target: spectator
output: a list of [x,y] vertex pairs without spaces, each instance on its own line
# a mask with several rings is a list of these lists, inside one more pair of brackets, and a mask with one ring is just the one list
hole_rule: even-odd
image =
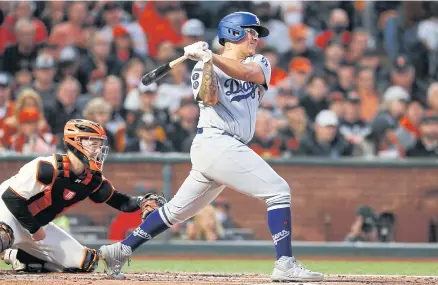
[[380,73],[381,66],[380,59],[378,52],[375,50],[367,49],[369,50],[365,50],[361,57],[358,60],[358,64],[360,68],[369,68],[374,70],[375,72]]
[[328,43],[331,39],[337,38],[341,41],[343,45],[349,45],[351,38],[351,33],[347,30],[349,26],[349,19],[347,14],[344,10],[340,9],[333,9],[331,12],[328,24],[328,29],[318,36],[317,37],[315,42],[317,46],[324,50],[327,47]]
[[340,91],[345,98],[350,90],[351,91],[354,88],[356,72],[354,64],[349,62],[346,60],[342,60],[336,72],[337,72],[337,76],[338,80],[337,85],[331,90]]
[[65,20],[65,14],[67,1],[47,1],[45,4],[45,8],[42,13],[41,15],[41,19],[50,34],[54,27],[61,23]]
[[[11,3],[13,8],[4,20],[0,34],[0,38],[3,40],[2,46],[6,47],[10,45],[12,46],[20,42],[20,36],[23,36],[24,32],[19,34],[17,30],[17,23],[23,20],[29,23],[34,29],[32,33],[28,32],[25,36],[29,42],[32,42],[38,45],[43,43],[47,38],[47,30],[43,23],[38,19],[33,17],[33,13],[35,8],[35,3],[30,1],[17,1]],[[3,53],[3,49],[1,49],[0,54]]]
[[370,40],[370,36],[367,30],[363,29],[358,29],[353,32],[352,37],[351,43],[349,45],[347,54],[346,58],[348,58],[348,62],[355,63],[363,56],[369,45]]
[[274,128],[272,114],[267,110],[259,110],[257,114],[257,118],[254,136],[251,141],[248,145],[251,149],[263,158],[271,158],[280,157],[286,149],[286,147],[280,137],[277,136],[277,130]]
[[104,34],[100,33],[96,33],[92,40],[89,54],[85,58],[81,65],[80,70],[80,75],[78,79],[81,83],[83,89],[84,91],[88,84],[90,79],[96,76],[96,74],[103,75],[103,76],[110,75],[119,75],[122,67],[120,63],[114,56],[110,54],[110,43],[107,39]]
[[155,58],[155,62],[157,66],[159,66],[168,62],[172,60],[176,57],[176,51],[175,47],[171,42],[167,40],[163,40],[163,41],[157,44],[157,53]]
[[384,131],[386,131],[386,126],[395,126],[396,129],[399,124],[398,122],[405,112],[406,111],[407,103],[409,100],[409,96],[407,92],[402,88],[398,86],[391,86],[385,91],[383,98],[383,106],[382,110],[374,119],[372,123],[372,130],[373,134],[379,137],[384,134]]
[[32,87],[40,96],[42,100],[45,107],[51,104],[54,99],[55,99],[57,86],[54,81],[55,71],[55,62],[52,56],[44,54],[38,56],[35,62],[33,74],[35,79],[32,85]]
[[111,42],[116,34],[117,34],[116,29],[121,29],[127,31],[130,36],[132,43],[132,47],[135,53],[143,57],[147,57],[148,53],[147,39],[141,27],[137,21],[122,21],[122,10],[118,2],[108,2],[104,3],[103,10],[103,14],[105,22],[105,26],[100,31],[106,36],[107,40]]
[[289,76],[283,82],[279,83],[278,87],[292,90],[300,98],[304,97],[307,84],[312,73],[312,67],[311,63],[307,58],[301,57],[296,57],[290,61],[289,66]]
[[146,118],[151,117],[156,121],[159,127],[157,127],[158,137],[159,140],[164,141],[166,137],[163,127],[167,127],[170,122],[170,118],[168,112],[163,109],[159,109],[154,106],[155,101],[156,97],[157,88],[158,88],[156,83],[153,83],[145,87],[142,83],[140,83],[137,90],[139,94],[139,109],[127,115],[127,135],[130,137],[135,137],[135,131],[139,122]]
[[121,25],[119,25],[113,28],[113,39],[114,43],[113,45],[111,54],[115,55],[116,59],[122,64],[127,63],[131,59],[135,57],[140,59],[140,56],[134,51],[133,46],[133,42],[129,33],[128,30]]
[[102,98],[92,98],[87,104],[84,109],[82,114],[85,119],[99,123],[105,130],[108,140],[107,140],[111,151],[119,152],[123,147],[124,142],[116,142],[115,138],[111,132],[107,130],[107,125],[110,120],[112,112],[112,106]]
[[60,51],[58,65],[58,71],[56,77],[57,82],[61,81],[67,77],[73,77],[78,78],[80,75],[79,71],[82,63],[80,59],[80,55],[78,51],[75,47],[71,46],[67,46]]
[[187,223],[186,234],[189,240],[195,240],[216,241],[221,239],[223,235],[223,229],[220,223],[217,219],[215,214],[215,210],[212,205],[208,205],[199,213],[191,220]]
[[69,2],[68,4],[67,11],[68,21],[54,26],[51,32],[50,37],[52,43],[57,45],[61,49],[67,46],[74,46],[82,48],[85,48],[87,44],[85,40],[84,30],[83,29],[87,15],[87,5],[83,2]]
[[358,93],[353,91],[349,93],[344,104],[345,112],[342,120],[341,121],[339,131],[345,138],[349,142],[357,146],[354,150],[360,150],[360,148],[363,148],[363,144],[371,132],[371,128],[369,124],[361,118],[361,99]]
[[338,91],[333,91],[328,94],[327,99],[328,105],[328,109],[334,112],[339,120],[342,120],[344,116],[345,112],[345,98],[344,94]]
[[406,56],[401,55],[396,58],[391,71],[391,85],[399,86],[403,88],[410,94],[410,99],[420,101],[424,107],[427,105],[426,91],[427,91],[423,83],[418,80],[415,80],[415,69],[409,60]]
[[15,93],[23,88],[31,86],[33,78],[32,76],[32,72],[26,69],[23,69],[15,73],[14,83],[15,87],[14,89]]
[[191,144],[196,134],[197,130],[197,124],[199,116],[199,108],[192,98],[181,100],[179,108],[175,113],[176,117],[169,125],[166,131],[167,136],[172,145],[174,150],[180,152],[184,152],[188,153],[190,150]]
[[362,68],[357,72],[357,76],[356,81],[357,90],[361,98],[361,118],[368,122],[370,122],[376,115],[378,111],[379,107],[379,103],[380,99],[377,93],[375,83],[375,74],[372,68]]
[[270,88],[274,87],[285,79],[288,75],[286,71],[278,66],[278,53],[272,48],[266,47],[260,50],[260,54],[261,54],[266,57],[271,65],[271,78],[269,86]]
[[[287,52],[291,47],[291,42],[289,38],[285,38],[284,35],[288,33],[288,26],[275,15],[275,12],[271,5],[270,1],[264,1],[255,5],[254,12],[260,20],[261,24],[269,29],[270,33],[267,37],[262,40],[265,46],[273,47],[280,54]],[[289,57],[288,61],[291,59]]]
[[285,106],[284,113],[287,120],[287,125],[279,130],[279,136],[285,144],[286,149],[286,154],[290,155],[294,155],[298,150],[300,141],[307,133],[311,131],[311,126],[308,120],[304,110],[302,106],[297,103],[292,103]]
[[314,130],[306,135],[300,142],[300,143],[297,155],[316,156],[320,156],[334,158],[338,158],[344,156],[351,156],[353,153],[353,145],[347,142],[343,136],[337,132],[338,123],[338,119],[333,111],[323,110],[317,116],[315,120]]
[[179,104],[185,97],[189,98],[193,98],[193,94],[191,85],[187,82],[190,80],[190,75],[185,64],[181,64],[171,69],[167,82],[160,83],[157,93],[156,103],[156,107],[162,109],[168,109],[171,114],[179,109]]
[[407,150],[406,155],[408,157],[438,157],[438,116],[434,115],[430,115],[428,116],[424,116],[421,121],[420,127],[420,131],[421,135],[419,139],[413,147]]
[[400,127],[397,131],[397,136],[399,141],[403,147],[405,151],[410,148],[414,146],[418,139],[420,139],[420,126],[421,120],[424,115],[424,110],[421,104],[417,101],[413,101],[407,106],[407,110],[404,116],[400,119],[399,123]]
[[281,58],[280,63],[281,68],[288,69],[287,63],[292,59],[296,57],[304,57],[308,59],[314,67],[320,64],[322,60],[322,53],[319,51],[310,47],[308,43],[309,33],[309,28],[303,24],[297,24],[289,27],[289,36],[292,41],[292,46],[290,50],[283,54]]
[[[137,89],[137,88],[141,83],[141,79],[145,73],[145,65],[141,59],[137,58],[133,58],[128,61],[125,65],[122,71],[122,77],[124,81],[125,91],[127,93],[128,93],[127,97],[130,97],[130,92]],[[138,96],[136,96],[137,101],[135,105],[137,105],[132,107],[134,109],[138,108]],[[125,99],[125,104],[126,104],[126,100]],[[126,109],[126,105],[125,106]]]
[[183,40],[181,32],[181,27],[186,19],[184,11],[180,8],[180,3],[165,1],[153,1],[147,3],[145,7],[137,14],[139,23],[148,39],[148,44],[149,54],[153,57],[157,56],[158,44],[166,40],[175,45],[181,45]]
[[420,21],[418,25],[418,37],[426,46],[429,50],[436,51],[438,50],[438,35],[435,33],[438,28],[438,3],[434,2],[429,2],[430,7],[430,18]]
[[9,118],[13,116],[14,112],[14,104],[11,100],[11,78],[6,73],[2,72],[0,74],[0,150],[4,149],[5,145],[4,146],[5,141],[4,138],[5,134],[6,122]]
[[181,33],[183,37],[182,42],[182,47],[192,44],[199,41],[205,41],[205,28],[204,23],[197,19],[190,19],[184,23],[181,29]]
[[2,70],[6,71],[15,76],[15,73],[21,70],[31,70],[38,53],[39,46],[36,45],[35,38],[35,23],[26,19],[22,19],[17,21],[15,25],[15,30],[17,37],[17,43],[6,48],[3,57],[3,63]]
[[65,125],[68,120],[76,118],[80,118],[80,111],[76,105],[76,101],[80,93],[80,85],[78,81],[74,78],[70,77],[66,77],[61,81],[57,90],[56,96],[56,100],[51,105],[46,108],[46,117],[53,134],[54,134],[60,138],[62,138],[64,130]]
[[32,107],[26,107],[18,112],[18,121],[17,132],[10,137],[8,148],[19,153],[27,154],[34,153],[40,153],[49,154],[54,152],[57,139],[50,133],[42,133],[39,129],[39,123],[41,115],[38,108]]
[[[274,117],[281,118],[284,116],[286,106],[290,104],[290,105],[299,104],[299,100],[297,96],[292,91],[287,89],[279,88],[275,96],[275,107],[273,115]],[[265,99],[261,102],[263,103],[266,99],[264,98]]]
[[378,217],[375,211],[371,207],[367,206],[360,206],[357,211],[355,220],[351,228],[350,232],[345,239],[345,241],[352,242],[362,241],[371,242],[376,242],[378,237],[377,228],[377,223]]
[[324,52],[324,62],[323,71],[327,79],[327,83],[330,88],[333,88],[338,82],[337,71],[340,65],[345,53],[344,47],[336,41],[331,41],[328,45]]
[[148,120],[143,120],[139,122],[136,129],[136,133],[137,137],[131,140],[127,145],[125,152],[155,153],[162,153],[174,151],[171,146],[167,141],[161,142],[157,137],[157,131],[158,125],[151,116]]
[[428,113],[438,115],[438,82],[434,82],[430,84],[427,93],[428,108]]
[[222,197],[218,197],[213,201],[212,205],[214,206],[216,219],[221,225],[223,229],[235,229],[240,227],[235,222],[230,215],[230,205],[228,201]]
[[40,111],[38,113],[40,116],[38,123],[38,128],[41,133],[50,133],[50,128],[44,116],[44,110],[41,98],[33,89],[26,88],[19,93],[15,102],[15,106],[13,115],[5,119],[3,127],[3,139],[2,143],[5,144],[9,143],[11,136],[16,133],[19,126],[19,114],[22,109],[27,108],[36,108]]
[[325,78],[320,75],[315,74],[310,78],[309,83],[307,87],[307,95],[299,101],[303,107],[309,120],[314,121],[318,113],[323,110],[328,109],[328,104],[326,98],[328,90]]

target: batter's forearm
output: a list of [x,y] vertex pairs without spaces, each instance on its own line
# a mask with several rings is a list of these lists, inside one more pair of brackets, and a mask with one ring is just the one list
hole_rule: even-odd
[[249,66],[241,63],[235,60],[224,57],[219,55],[213,54],[213,59],[216,66],[229,76],[231,77],[239,80],[250,81],[251,77],[251,73],[252,68]]
[[219,90],[217,77],[215,73],[213,64],[212,59],[204,64],[202,81],[199,93],[199,97],[204,104],[212,106],[218,102]]
[[27,201],[23,198],[14,193],[11,189],[8,189],[3,193],[2,198],[5,204],[9,210],[25,229],[27,229],[32,235],[36,232],[41,228],[40,224],[30,212],[27,205]]

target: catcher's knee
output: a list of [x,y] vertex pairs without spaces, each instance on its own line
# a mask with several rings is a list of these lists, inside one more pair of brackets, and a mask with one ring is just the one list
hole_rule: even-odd
[[0,252],[2,252],[7,249],[11,248],[14,242],[14,234],[13,230],[10,226],[3,222],[0,222]]
[[283,179],[282,178],[280,183],[276,185],[275,190],[275,191],[272,196],[271,196],[265,200],[268,210],[273,207],[288,205],[290,205],[291,197],[290,188],[287,182]]
[[[81,272],[85,272],[90,273],[94,271],[98,266],[99,256],[96,250],[95,249],[85,248],[85,255],[82,263],[81,266],[78,271]],[[69,270],[73,270],[71,269],[66,269]]]

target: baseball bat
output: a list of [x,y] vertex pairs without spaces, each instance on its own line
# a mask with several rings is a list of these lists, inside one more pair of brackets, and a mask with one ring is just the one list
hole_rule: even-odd
[[153,82],[157,81],[166,75],[171,69],[185,61],[187,58],[186,56],[182,56],[168,63],[164,64],[153,70],[144,75],[141,79],[142,84],[147,85],[151,84]]

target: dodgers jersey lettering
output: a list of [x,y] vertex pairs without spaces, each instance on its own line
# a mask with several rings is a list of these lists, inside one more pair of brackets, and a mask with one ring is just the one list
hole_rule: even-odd
[[[258,107],[267,88],[261,85],[245,81],[232,78],[217,67],[213,67],[218,78],[219,92],[219,98],[218,103],[214,106],[208,106],[199,101],[200,112],[200,116],[198,124],[198,128],[206,128],[211,127],[223,130],[240,138],[242,142],[248,143],[252,138],[254,133]],[[267,58],[259,54],[245,58],[243,65],[254,61],[262,68],[266,81],[266,86],[268,86],[271,78],[271,67]],[[193,69],[191,77],[193,90],[195,99],[197,99],[202,81],[203,66],[203,62],[198,62]]]

